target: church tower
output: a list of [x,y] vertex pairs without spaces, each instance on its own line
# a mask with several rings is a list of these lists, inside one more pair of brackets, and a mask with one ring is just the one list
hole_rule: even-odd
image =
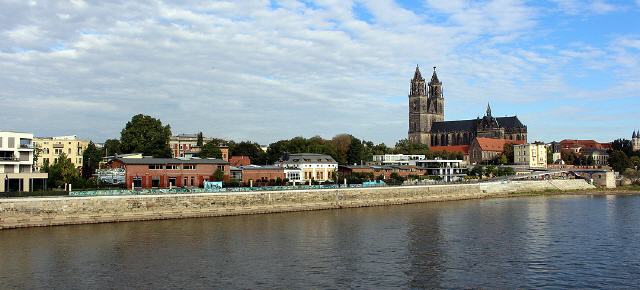
[[409,97],[409,140],[416,143],[425,144],[431,144],[431,129],[434,122],[440,122],[444,121],[444,100],[442,90],[442,84],[439,80],[435,68],[431,79],[427,86],[425,79],[422,77],[418,65],[416,68],[413,79],[411,81],[411,85]]
[[632,135],[632,145],[633,151],[640,151],[640,131],[634,131]]

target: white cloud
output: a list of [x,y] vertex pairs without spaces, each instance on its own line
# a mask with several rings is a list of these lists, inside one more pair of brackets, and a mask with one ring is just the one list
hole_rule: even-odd
[[[7,108],[5,126],[42,135],[75,134],[101,139],[116,136],[127,119],[138,113],[152,114],[171,124],[175,133],[201,131],[215,136],[257,140],[262,143],[298,135],[321,135],[329,137],[342,131],[389,144],[406,136],[406,97],[413,66],[419,62],[425,75],[430,74],[429,67],[438,65],[447,100],[447,119],[472,118],[481,113],[480,106],[491,100],[498,114],[517,114],[526,105],[540,103],[552,98],[592,98],[601,92],[571,87],[561,72],[563,68],[576,65],[596,69],[603,59],[610,63],[603,67],[609,69],[616,63],[637,61],[636,38],[620,38],[610,47],[552,47],[542,44],[538,47],[521,46],[519,42],[536,36],[540,9],[515,0],[475,1],[427,1],[423,12],[418,9],[410,10],[390,0],[366,1],[324,0],[309,4],[304,1],[282,1],[271,8],[269,1],[149,1],[132,2],[78,1],[75,6],[64,2],[43,2],[33,6],[19,2],[0,4],[0,9],[9,12],[0,24],[0,87],[0,100]],[[624,78],[616,92],[624,97],[634,90],[631,72],[618,72]],[[354,7],[373,15],[369,22],[360,19]],[[77,126],[66,127],[70,120]],[[525,120],[530,126],[536,119]]]

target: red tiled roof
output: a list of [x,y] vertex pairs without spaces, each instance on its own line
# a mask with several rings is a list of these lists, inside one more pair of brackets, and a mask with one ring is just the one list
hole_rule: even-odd
[[437,151],[454,152],[460,152],[464,154],[469,154],[469,151],[470,145],[453,145],[451,146],[432,146],[429,148],[433,151]]
[[499,139],[487,138],[483,137],[479,137],[475,139],[478,143],[482,151],[503,152],[505,143],[506,144],[524,144],[527,143],[523,140],[517,140]]
[[610,149],[611,147],[611,143],[600,143],[594,140],[578,140],[566,139],[562,141],[561,140],[560,144],[563,149],[567,149],[579,147],[589,148],[600,149]]
[[251,164],[251,161],[249,156],[232,156],[229,158],[229,162],[231,166],[237,167],[242,166],[246,166]]

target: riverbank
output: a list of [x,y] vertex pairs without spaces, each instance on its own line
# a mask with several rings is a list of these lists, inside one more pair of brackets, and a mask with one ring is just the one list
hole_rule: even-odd
[[255,214],[330,209],[389,205],[511,196],[525,194],[587,192],[596,188],[582,180],[547,180],[543,181],[522,181],[453,185],[412,186],[396,187],[277,191],[269,192],[177,194],[165,195],[74,197],[29,198],[20,198],[0,199],[0,229],[40,226],[149,220]]

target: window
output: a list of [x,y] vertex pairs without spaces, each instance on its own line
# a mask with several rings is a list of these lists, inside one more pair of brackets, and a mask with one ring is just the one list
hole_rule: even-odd
[[159,170],[164,169],[164,166],[163,165],[155,164],[151,164],[153,165],[148,165],[148,168],[151,170]]
[[159,188],[160,186],[160,177],[155,177],[155,175],[152,179],[152,187],[155,188]]
[[168,180],[170,187],[175,187],[177,183],[176,181],[176,177],[169,177]]
[[187,177],[183,177],[183,187],[186,187],[187,185],[188,178]]
[[71,155],[71,148],[69,148],[68,151],[68,155]]
[[58,155],[62,154],[62,149],[58,148],[57,148],[55,149],[54,150],[54,154]]
[[180,169],[178,165],[166,165],[166,169],[169,170],[176,170]]
[[190,182],[191,186],[195,186],[196,185],[195,181],[195,177],[191,177],[191,178]]
[[134,177],[133,180],[133,185],[134,189],[137,188],[141,188],[142,186],[142,178],[140,177]]
[[185,170],[195,170],[195,165],[184,165],[183,168]]

